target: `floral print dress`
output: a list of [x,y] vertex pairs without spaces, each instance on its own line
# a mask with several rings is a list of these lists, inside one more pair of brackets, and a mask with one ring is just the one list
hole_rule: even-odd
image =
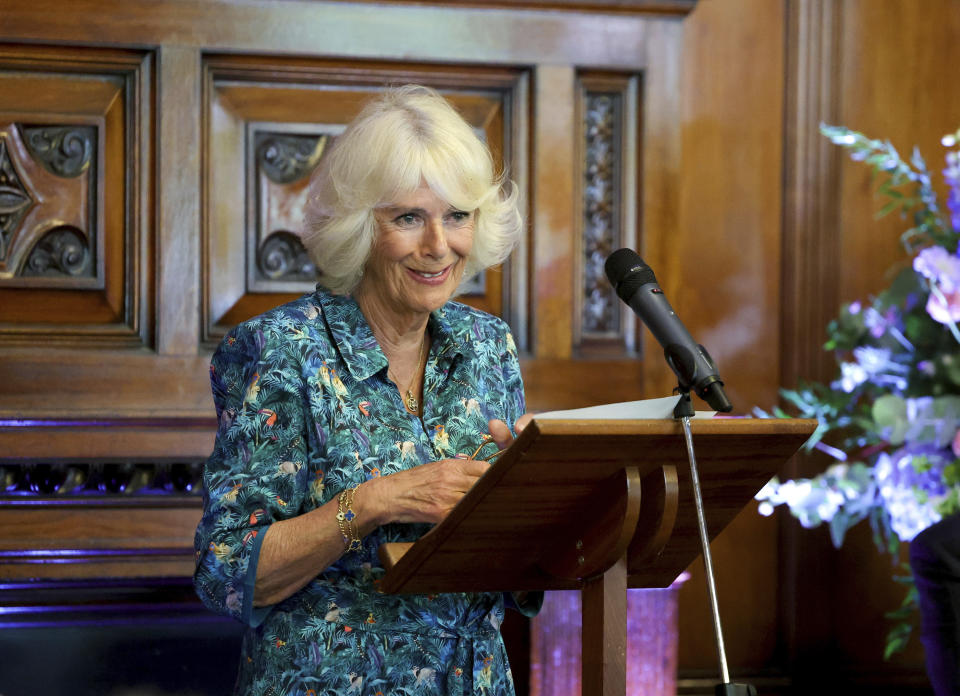
[[387,361],[354,299],[319,290],[239,325],[226,336],[211,361],[211,382],[219,423],[215,446],[204,472],[204,512],[195,537],[197,564],[194,580],[200,598],[213,610],[234,617],[246,625],[236,694],[278,696],[445,694],[513,695],[512,679],[499,630],[505,608],[502,594],[385,595],[376,590],[384,571],[376,553],[380,543],[414,541],[430,528],[425,524],[388,524],[365,536],[361,551],[347,553],[291,597],[271,607],[253,607],[253,589],[260,546],[272,522],[303,514],[334,499],[343,489],[426,462],[472,453],[488,431],[487,421],[495,417],[512,425],[525,409],[516,348],[507,326],[497,318],[451,301],[431,315],[427,326],[433,340],[425,371],[422,419],[408,413],[387,373]]

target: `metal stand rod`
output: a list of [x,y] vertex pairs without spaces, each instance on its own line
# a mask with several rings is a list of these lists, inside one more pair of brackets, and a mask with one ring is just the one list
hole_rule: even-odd
[[712,561],[706,524],[700,484],[695,457],[691,430],[688,416],[684,416],[680,419],[682,424],[686,441],[696,511],[706,573],[707,586],[715,633],[722,680],[725,685],[730,681],[720,617]]

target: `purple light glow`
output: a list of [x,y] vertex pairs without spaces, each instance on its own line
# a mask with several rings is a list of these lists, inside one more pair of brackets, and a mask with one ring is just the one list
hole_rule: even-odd
[[[676,696],[677,644],[678,636],[677,595],[683,576],[670,587],[661,589],[630,589],[627,598],[627,693],[648,696]],[[530,696],[581,696],[581,596],[579,591],[546,592],[543,609],[531,622],[531,637]]]
[[62,421],[40,420],[14,419],[0,419],[0,427],[36,427],[67,426],[86,425],[91,423],[88,421]]
[[223,624],[232,621],[203,610],[203,612],[193,612],[176,617],[160,616],[146,618],[142,616],[132,616],[89,619],[26,621],[0,621],[0,630],[13,629],[42,628],[54,628],[104,626],[143,626],[145,620],[154,625],[194,625],[200,623]]
[[15,559],[30,563],[61,563],[80,562],[88,558],[107,557],[142,556],[193,556],[193,548],[178,548],[117,549],[34,549],[0,550],[0,559]]
[[113,604],[53,605],[19,606],[7,607],[0,606],[0,616],[13,615],[23,615],[89,612],[104,612],[115,613],[121,610],[123,614],[137,613],[146,614],[180,611],[190,612],[197,611],[197,603],[179,603],[158,605],[154,604],[124,604],[120,606]]
[[107,418],[99,419],[94,418],[88,419],[0,419],[0,428],[35,428],[58,427],[139,427],[168,429],[173,428],[198,428],[215,430],[217,425],[216,420],[210,416],[202,418],[165,418],[160,420],[147,418],[111,419]]

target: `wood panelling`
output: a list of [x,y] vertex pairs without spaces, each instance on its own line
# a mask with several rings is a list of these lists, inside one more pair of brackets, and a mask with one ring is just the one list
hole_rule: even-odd
[[660,42],[676,37],[680,15],[649,14],[611,16],[600,13],[563,13],[470,8],[454,9],[401,3],[373,4],[303,0],[239,3],[228,0],[164,0],[160,2],[113,0],[5,0],[1,37],[16,41],[36,41],[96,44],[187,46],[218,52],[241,51],[251,54],[276,53],[390,59],[412,58],[417,62],[532,65],[573,65],[633,69],[646,67],[674,54]]
[[[779,375],[780,247],[783,95],[785,2],[746,0],[733,4],[708,0],[698,5],[685,22],[684,53],[682,156],[677,227],[644,239],[658,246],[660,262],[653,268],[670,302],[698,341],[704,344],[715,359],[736,413],[748,413],[754,405],[776,402]],[[776,526],[748,507],[713,544],[718,596],[732,674],[779,670],[776,635],[778,606]],[[680,664],[716,674],[717,667],[702,562],[696,561],[690,566],[691,578],[680,590]],[[662,364],[650,358],[651,368]]]
[[624,247],[637,248],[640,220],[637,203],[642,193],[638,168],[640,117],[644,110],[640,100],[641,76],[636,74],[584,71],[577,76],[578,175],[576,191],[578,229],[574,276],[577,280],[573,331],[574,343],[583,355],[608,351],[621,355],[635,351],[637,326],[633,313],[619,298],[607,279],[604,270],[605,259],[615,250]]
[[161,261],[158,274],[158,289],[161,299],[158,315],[158,352],[162,355],[195,355],[198,349],[200,318],[200,293],[197,284],[201,254],[198,231],[200,227],[201,158],[200,57],[196,49],[177,46],[165,46],[160,50],[159,69],[159,141],[158,164],[157,236]]
[[[0,418],[18,421],[20,430],[0,432],[1,465],[145,459],[206,454],[213,427],[207,373],[210,346],[228,324],[285,299],[250,282],[245,231],[255,217],[246,173],[255,133],[346,122],[366,95],[387,83],[426,82],[449,94],[507,161],[528,209],[528,238],[499,276],[503,294],[483,306],[502,312],[518,334],[529,407],[544,410],[664,395],[677,383],[647,330],[598,352],[581,338],[577,294],[582,290],[582,127],[577,97],[593,78],[614,79],[634,105],[622,123],[637,136],[624,154],[625,244],[635,244],[691,332],[716,358],[737,412],[775,403],[779,384],[829,373],[832,359],[818,351],[824,324],[840,304],[882,287],[884,269],[899,258],[900,220],[876,221],[870,175],[815,134],[819,120],[832,120],[892,141],[904,153],[918,143],[934,171],[941,168],[939,136],[955,129],[960,97],[946,76],[959,57],[960,11],[953,0],[702,0],[695,4],[686,0],[552,0],[434,3],[186,0],[4,0],[0,28],[0,82],[18,101],[0,106],[0,123],[86,123],[98,129],[103,225],[103,291],[0,287]],[[829,676],[853,694],[884,680],[905,694],[924,680],[916,651],[884,667],[877,647],[885,626],[880,615],[900,598],[868,540],[856,534],[839,553],[791,520],[762,519],[750,505],[712,545],[732,673],[774,694]],[[51,577],[187,573],[196,500],[144,507],[142,547],[118,521],[87,543],[77,536],[97,507],[49,507],[52,517],[35,525],[29,507],[0,506],[0,529],[35,527],[44,548],[76,546],[83,563],[49,564]],[[702,574],[696,562],[680,594],[680,691],[711,691],[717,666]],[[0,537],[20,578],[36,570],[9,533]],[[127,506],[103,507],[108,519],[137,521],[138,497]],[[58,429],[25,420],[108,421],[105,431],[77,424]],[[830,569],[823,581],[810,580],[815,562]],[[98,543],[121,554],[104,562]],[[154,554],[137,570],[137,553]]]
[[[952,0],[932,0],[921,8],[896,0],[842,2],[843,41],[839,77],[838,122],[875,138],[889,140],[905,158],[918,146],[931,172],[935,189],[941,193],[940,200],[945,201],[942,176],[944,149],[939,142],[943,134],[955,132],[960,124],[960,91],[950,87],[948,75],[960,59],[960,5]],[[883,204],[874,194],[875,183],[866,165],[850,161],[844,154],[839,176],[840,188],[839,220],[841,262],[839,267],[840,301],[862,298],[884,287],[890,278],[884,272],[905,258],[898,239],[910,224],[894,215],[878,221],[875,213]]]
[[38,505],[31,502],[23,505],[0,504],[0,523],[6,529],[18,529],[16,537],[0,538],[0,577],[10,580],[86,578],[192,576],[194,564],[193,535],[200,518],[199,499],[165,502],[161,508],[149,499],[130,501],[134,504],[112,506],[108,501],[97,505]]
[[[495,7],[512,7],[521,9],[536,8],[602,12],[685,14],[695,7],[697,0],[452,0],[454,1],[426,0],[430,3],[446,6]],[[405,0],[387,0],[391,2],[402,2]]]
[[537,357],[569,359],[572,351],[572,334],[575,287],[573,254],[577,246],[574,235],[577,228],[575,194],[576,148],[575,71],[571,66],[540,66],[536,73],[534,92],[534,118],[539,125],[534,134],[533,226],[535,231],[532,247],[534,270],[531,308],[532,350]]
[[[160,298],[155,324],[157,356],[111,354],[108,370],[97,357],[76,354],[69,357],[74,369],[60,355],[13,351],[0,365],[0,379],[12,386],[0,410],[11,415],[69,413],[92,415],[208,415],[211,405],[204,373],[207,362],[202,278],[204,213],[203,132],[203,67],[221,61],[223,80],[244,82],[272,86],[276,93],[304,84],[304,73],[326,64],[327,79],[369,90],[383,83],[385,69],[398,81],[425,81],[450,92],[468,83],[476,95],[504,93],[503,75],[511,75],[510,114],[505,113],[503,140],[514,154],[510,170],[530,209],[530,245],[519,248],[502,277],[506,318],[514,325],[520,348],[532,348],[531,361],[554,354],[571,355],[574,338],[556,329],[572,326],[572,258],[557,280],[544,281],[556,245],[572,251],[574,220],[535,212],[534,194],[543,196],[546,208],[569,209],[575,159],[572,105],[552,101],[556,95],[573,96],[578,66],[639,75],[645,113],[636,115],[646,141],[638,174],[644,193],[638,208],[644,229],[668,230],[676,213],[676,175],[679,155],[678,88],[681,26],[678,19],[657,15],[618,16],[615,22],[592,15],[463,10],[400,6],[371,7],[309,2],[243,6],[232,3],[116,3],[111,1],[37,5],[16,0],[5,4],[0,37],[13,41],[132,43],[156,46],[157,91],[141,94],[144,105],[157,103],[157,159],[138,163],[134,174],[148,175],[156,164],[156,190],[140,190],[140,219],[155,213],[156,285]],[[646,376],[623,392],[616,381],[601,380],[591,389],[570,390],[571,405],[588,405],[602,393],[629,398],[645,391]],[[529,86],[549,85],[551,71],[564,76],[537,108]],[[566,372],[572,386],[592,379],[590,363]],[[529,381],[532,403],[551,404],[550,392]],[[144,248],[132,262],[152,274],[151,248]],[[548,337],[537,349],[528,339],[542,329]],[[554,122],[565,110],[569,133],[561,133]],[[149,129],[143,128],[138,142],[152,142]],[[559,324],[544,310],[553,301]],[[417,26],[419,32],[395,31],[396,26]],[[369,58],[390,58],[390,63],[370,63]],[[470,110],[466,91],[458,103]],[[467,24],[475,29],[468,37],[461,32]],[[534,239],[546,240],[536,252]],[[277,110],[288,101],[275,99]],[[314,31],[307,42],[304,27]]]
[[116,459],[149,461],[158,459],[191,460],[205,458],[212,450],[217,423],[214,417],[203,419],[167,418],[155,420],[121,418],[94,420],[0,420],[0,449],[4,461],[47,461]]
[[56,287],[74,289],[102,287],[103,226],[96,211],[102,209],[101,190],[97,183],[97,169],[102,160],[98,146],[98,129],[95,125],[51,124],[37,127],[22,123],[0,124],[0,179],[6,195],[3,213],[3,229],[0,233],[0,276],[5,287]]
[[153,79],[150,54],[97,48],[74,49],[0,46],[0,89],[8,96],[0,110],[5,167],[4,237],[0,271],[0,345],[31,345],[41,340],[47,345],[139,348],[151,340],[152,290],[149,283],[153,257],[146,220],[150,204],[146,196],[151,153],[148,138],[152,108],[149,96]]
[[799,378],[831,379],[835,365],[831,355],[822,349],[826,325],[834,316],[839,283],[839,237],[836,233],[839,165],[841,152],[819,133],[820,123],[838,123],[838,70],[842,32],[841,3],[834,0],[817,0],[813,2],[789,3],[786,62],[783,249],[782,266],[783,310],[781,314],[781,384],[796,384]]

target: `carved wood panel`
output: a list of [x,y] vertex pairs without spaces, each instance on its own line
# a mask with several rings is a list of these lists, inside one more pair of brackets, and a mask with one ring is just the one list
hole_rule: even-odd
[[[204,313],[202,342],[214,343],[233,325],[314,288],[313,267],[299,239],[310,174],[332,142],[377,88],[413,81],[434,86],[443,92],[490,145],[496,160],[514,169],[514,161],[527,155],[512,146],[512,135],[523,127],[526,74],[523,70],[421,66],[416,70],[384,63],[364,65],[317,61],[216,56],[204,62],[205,163],[204,212]],[[487,271],[460,300],[495,314],[510,313],[510,265]]]
[[70,280],[69,286],[79,288],[96,285],[103,278],[99,260],[102,241],[97,234],[102,228],[97,219],[97,126],[51,124],[43,126],[9,122],[0,124],[0,268],[0,277],[6,286],[57,287],[59,281]]
[[0,107],[0,345],[27,345],[41,339],[49,345],[83,345],[101,347],[135,347],[150,343],[151,294],[148,282],[151,262],[148,187],[151,150],[149,145],[151,56],[146,53],[87,48],[0,47],[0,91],[9,96]]
[[576,341],[583,351],[590,353],[607,352],[626,354],[637,348],[636,323],[632,313],[617,296],[605,275],[604,264],[609,254],[621,247],[637,248],[641,241],[637,203],[642,195],[638,165],[642,107],[640,100],[641,74],[583,71],[578,76],[578,117],[580,229],[576,276],[581,287],[578,295],[576,324]]

